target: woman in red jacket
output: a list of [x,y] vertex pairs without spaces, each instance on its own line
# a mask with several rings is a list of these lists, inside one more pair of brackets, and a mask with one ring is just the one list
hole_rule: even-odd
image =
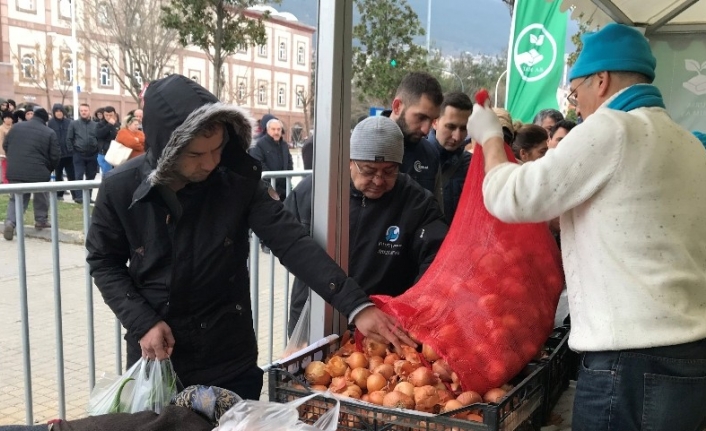
[[139,120],[132,116],[128,116],[126,123],[124,128],[120,129],[115,139],[116,141],[133,150],[129,157],[131,159],[144,153],[145,135],[139,128],[141,124]]

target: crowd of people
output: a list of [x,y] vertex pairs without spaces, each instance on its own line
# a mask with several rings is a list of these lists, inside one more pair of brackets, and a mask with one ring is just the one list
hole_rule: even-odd
[[[72,157],[75,178],[94,176],[98,165],[107,172],[105,156],[111,141],[119,137],[147,154],[130,159],[102,180],[86,244],[91,274],[105,301],[126,329],[128,367],[141,358],[170,359],[183,384],[214,385],[257,400],[262,387],[248,278],[249,231],[253,231],[263,243],[296,277],[291,304],[290,332],[311,289],[341,312],[364,336],[399,347],[401,343],[417,346],[392,318],[381,312],[368,298],[376,293],[399,295],[413,285],[433,261],[453,221],[476,144],[483,147],[485,175],[483,194],[488,212],[508,223],[547,223],[561,241],[572,329],[569,344],[580,356],[572,428],[576,430],[703,429],[706,424],[706,228],[706,153],[697,137],[670,119],[658,89],[653,86],[656,63],[644,35],[626,26],[612,24],[584,38],[583,50],[571,72],[569,101],[582,112],[579,126],[552,109],[541,109],[531,124],[518,124],[507,111],[474,104],[466,93],[443,93],[437,79],[424,72],[410,72],[398,86],[389,112],[359,121],[350,137],[349,271],[341,269],[310,236],[313,179],[305,179],[288,195],[285,182],[261,181],[262,170],[292,170],[292,157],[282,137],[282,123],[271,115],[261,118],[259,135],[254,133],[248,112],[223,103],[193,80],[176,74],[153,82],[145,93],[145,134],[138,133],[142,112],[129,116],[122,131],[115,110],[107,106],[92,119],[88,106],[81,106],[79,118],[65,126],[65,113],[54,107],[51,128],[48,111],[35,107],[32,120],[2,129],[10,182],[46,181],[64,158]],[[14,222],[9,213],[4,236],[10,239]],[[517,163],[507,159],[505,145],[511,146]],[[46,227],[45,215],[36,219],[38,227]]]
[[[26,105],[17,108],[13,100],[0,102],[3,122],[0,128],[0,157],[2,161],[2,180],[3,184],[56,181],[94,180],[99,171],[104,175],[115,168],[104,159],[113,141],[131,149],[130,159],[145,153],[145,136],[141,129],[143,110],[139,108],[128,113],[123,127],[114,106],[101,107],[92,114],[89,106],[85,103],[79,106],[79,118],[71,120],[63,104],[53,104],[50,115],[42,106]],[[39,230],[50,227],[47,217],[49,193],[34,193],[34,210],[35,228]],[[7,240],[13,240],[16,222],[14,195],[11,195],[2,236]],[[70,190],[73,202],[83,204],[83,193],[79,190]],[[24,211],[28,206],[31,194],[23,194]],[[64,200],[65,190],[57,191],[57,199]]]

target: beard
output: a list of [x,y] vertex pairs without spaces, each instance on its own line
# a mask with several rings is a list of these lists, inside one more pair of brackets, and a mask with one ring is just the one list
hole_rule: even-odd
[[405,140],[405,142],[417,143],[421,140],[423,136],[421,132],[412,132],[407,124],[405,119],[406,109],[403,109],[399,117],[396,121],[396,123],[402,132]]

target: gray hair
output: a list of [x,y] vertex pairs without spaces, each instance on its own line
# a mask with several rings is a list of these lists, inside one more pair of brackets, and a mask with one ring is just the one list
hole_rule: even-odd
[[280,127],[284,127],[282,122],[279,119],[275,118],[271,118],[266,124],[266,128],[269,129],[270,125],[276,123],[274,122],[279,123]]

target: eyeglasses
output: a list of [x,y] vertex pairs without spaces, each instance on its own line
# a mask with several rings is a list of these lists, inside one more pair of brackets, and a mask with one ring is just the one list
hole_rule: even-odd
[[575,96],[578,89],[580,87],[590,79],[593,75],[590,75],[585,77],[583,81],[566,97],[566,99],[570,104],[574,106],[578,106],[578,101]]
[[371,180],[378,177],[384,181],[392,180],[392,179],[396,178],[399,171],[399,166],[390,167],[381,171],[383,173],[377,173],[380,171],[362,171],[356,161],[353,162],[359,173],[364,179]]

